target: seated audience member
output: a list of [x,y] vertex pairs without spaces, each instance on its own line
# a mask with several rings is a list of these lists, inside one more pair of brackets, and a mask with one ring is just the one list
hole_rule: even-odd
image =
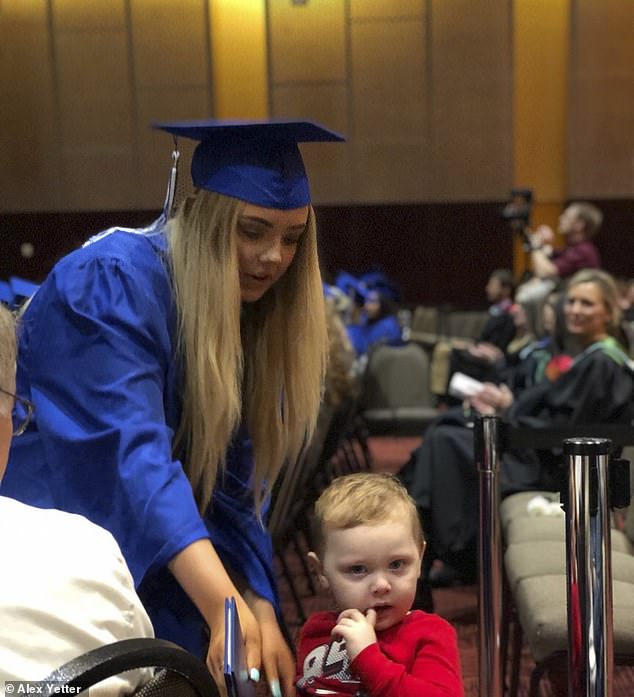
[[355,394],[355,353],[347,333],[346,328],[338,312],[336,300],[326,295],[326,319],[329,343],[329,351],[324,394],[325,403],[334,407],[339,406]]
[[542,307],[541,330],[535,330],[542,335],[524,346],[515,354],[508,354],[506,365],[502,372],[502,382],[506,383],[516,397],[525,389],[538,384],[544,379],[546,366],[552,358],[562,352],[564,339],[563,330],[563,313],[558,294],[552,293]]
[[[509,309],[509,314],[512,318],[515,333],[504,352],[492,344],[476,344],[469,348],[470,355],[482,362],[483,367],[491,376],[494,382],[500,382],[504,380],[504,375],[510,370],[517,365],[526,349],[534,343],[536,338],[536,330],[529,323],[527,314],[523,305],[515,302]],[[489,365],[491,370],[486,370]]]
[[555,251],[552,245],[554,238],[553,230],[548,225],[542,225],[529,235],[530,249],[530,266],[534,277],[519,287],[516,298],[521,302],[541,301],[564,279],[568,278],[581,269],[588,268],[598,269],[602,266],[598,250],[592,240],[599,230],[603,219],[601,211],[593,204],[582,202],[576,202],[569,205],[560,216],[558,230],[564,238],[564,248]]
[[376,289],[362,289],[361,292],[364,302],[361,314],[357,321],[347,325],[347,330],[353,346],[358,356],[367,355],[374,346],[381,344],[393,345],[397,346],[402,344],[402,329],[397,314],[396,304],[389,298]]
[[[154,636],[150,620],[135,592],[132,579],[117,543],[109,533],[80,516],[56,510],[39,509],[6,497],[0,497],[0,558],[3,562],[0,600],[0,685],[5,681],[38,681],[67,662],[91,649],[123,639]],[[5,471],[12,434],[18,435],[27,423],[31,404],[14,397],[16,356],[15,323],[8,309],[0,306],[0,480]],[[106,681],[90,690],[90,695],[106,697],[128,694],[150,675],[147,671],[135,671]]]
[[619,294],[619,305],[622,311],[621,334],[621,341],[631,357],[634,358],[634,279],[623,278],[618,280]]
[[463,695],[459,657],[455,631],[447,621],[435,615],[412,609],[425,543],[415,504],[396,478],[389,474],[361,473],[338,478],[322,493],[315,506],[314,533],[315,550],[308,555],[316,568],[320,585],[332,593],[336,611],[315,613],[304,626],[298,641],[297,695],[362,695],[370,697],[457,697]]
[[[480,380],[496,380],[496,371],[492,366],[497,362],[503,361],[507,347],[514,338],[517,330],[512,312],[514,283],[511,271],[507,269],[497,269],[492,272],[485,287],[485,293],[490,304],[487,321],[475,343],[459,339],[446,342],[440,342],[435,346],[432,361],[432,377],[434,384],[443,383],[446,389],[454,373],[460,372]],[[446,395],[441,395],[441,401],[451,404],[453,400]]]
[[[573,424],[612,423],[631,424],[634,414],[634,373],[631,362],[612,336],[620,321],[614,281],[607,273],[597,270],[583,270],[570,279],[565,297],[564,314],[567,331],[575,340],[578,350],[575,357],[559,355],[545,367],[546,380],[515,395],[504,385],[484,384],[479,393],[469,400],[475,413],[503,415],[509,423],[535,427]],[[417,504],[428,535],[429,550],[428,559],[436,556],[456,568],[467,578],[473,578],[475,570],[475,543],[477,524],[477,486],[473,455],[473,430],[466,428],[462,410],[455,409],[441,416],[427,429],[422,445],[401,471],[400,477]],[[502,495],[529,489],[558,489],[561,459],[557,452],[526,451],[504,453],[501,480]]]
[[619,289],[619,305],[621,308],[623,315],[623,319],[630,322],[634,322],[634,278],[621,278],[618,283]]
[[515,328],[511,311],[513,304],[514,282],[511,271],[507,269],[497,269],[492,272],[486,286],[485,290],[488,300],[491,304],[488,311],[489,317],[477,341],[479,344],[484,343],[493,345],[504,352],[515,334]]

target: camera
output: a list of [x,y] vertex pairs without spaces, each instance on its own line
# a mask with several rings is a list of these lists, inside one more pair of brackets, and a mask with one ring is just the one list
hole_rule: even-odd
[[501,214],[503,218],[509,221],[515,230],[515,224],[521,223],[522,227],[529,226],[532,209],[533,193],[532,189],[524,188],[512,188],[509,202],[504,207]]
[[501,212],[502,217],[509,222],[511,231],[519,233],[521,237],[523,245],[525,251],[529,251],[531,247],[529,236],[530,220],[532,211],[533,193],[532,189],[524,188],[512,188],[510,199]]

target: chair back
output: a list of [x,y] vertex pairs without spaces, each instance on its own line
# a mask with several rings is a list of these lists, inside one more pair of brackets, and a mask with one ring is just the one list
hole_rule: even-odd
[[429,380],[429,359],[427,353],[415,343],[410,343],[403,346],[392,346],[382,345],[375,348],[370,355],[364,379],[363,393],[361,399],[364,409],[431,406],[433,402]]
[[132,693],[132,697],[199,697],[200,693],[196,688],[188,679],[177,673],[162,669],[152,679],[137,690]]
[[205,664],[198,658],[176,644],[163,640],[151,638],[141,638],[123,640],[91,650],[73,659],[51,673],[43,682],[54,682],[57,686],[73,688],[73,694],[78,694],[104,680],[130,670],[153,667],[162,669],[154,678],[134,692],[135,697],[219,697],[220,693]]
[[411,321],[410,327],[412,331],[433,335],[437,335],[439,328],[439,313],[437,307],[419,305],[414,310]]
[[445,326],[446,335],[449,337],[473,339],[477,339],[480,335],[489,316],[487,312],[483,311],[452,311],[447,314]]

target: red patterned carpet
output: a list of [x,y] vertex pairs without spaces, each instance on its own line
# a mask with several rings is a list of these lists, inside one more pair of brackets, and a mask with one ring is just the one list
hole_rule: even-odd
[[[466,697],[479,697],[478,670],[477,586],[457,586],[445,589],[433,590],[436,612],[450,621],[457,631]],[[420,442],[420,438],[403,438],[375,437],[370,439],[370,447],[374,468],[380,471],[395,471],[409,458],[409,454]],[[286,556],[301,595],[302,605],[306,614],[323,609],[330,609],[328,597],[320,595],[312,595],[302,571],[296,554],[290,551]],[[296,639],[301,624],[287,584],[281,576],[280,581],[280,592],[284,614],[290,634]],[[614,676],[614,688],[613,697],[634,697],[634,668],[616,668]],[[530,675],[534,665],[526,646],[523,653],[518,697],[528,697]],[[556,697],[547,678],[541,681],[539,697]]]

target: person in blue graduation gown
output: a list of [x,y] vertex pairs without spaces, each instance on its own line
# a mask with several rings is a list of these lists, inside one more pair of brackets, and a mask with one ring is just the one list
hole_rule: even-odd
[[[255,123],[198,122],[160,126],[171,133],[199,140],[191,163],[195,192],[182,201],[174,217],[164,216],[145,230],[109,229],[60,261],[33,297],[22,318],[17,390],[36,404],[36,415],[28,432],[14,445],[1,493],[38,505],[80,513],[112,532],[121,547],[158,635],[207,658],[209,669],[222,687],[225,597],[236,597],[253,680],[263,668],[273,695],[293,695],[294,660],[279,628],[271,543],[264,526],[269,491],[283,462],[297,458],[317,419],[327,354],[327,337],[313,213],[298,142],[342,138],[309,122]],[[60,541],[60,560],[75,552]]]
[[363,310],[358,321],[347,325],[348,335],[358,357],[368,354],[374,346],[382,344],[397,346],[403,344],[402,333],[402,328],[396,313],[395,304],[377,290],[364,288],[359,291],[364,301]]

